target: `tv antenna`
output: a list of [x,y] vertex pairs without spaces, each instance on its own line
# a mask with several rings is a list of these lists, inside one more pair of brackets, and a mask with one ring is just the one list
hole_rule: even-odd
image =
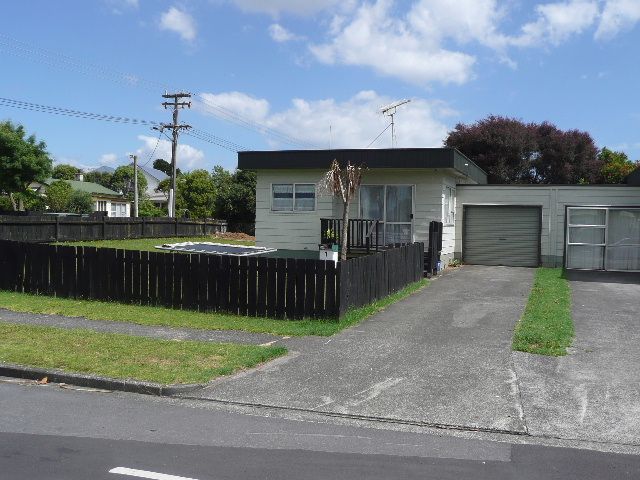
[[391,130],[392,148],[396,148],[396,142],[395,129],[394,116],[398,107],[408,103],[412,100],[408,99],[404,99],[393,103],[383,107],[380,110],[382,114],[391,117]]

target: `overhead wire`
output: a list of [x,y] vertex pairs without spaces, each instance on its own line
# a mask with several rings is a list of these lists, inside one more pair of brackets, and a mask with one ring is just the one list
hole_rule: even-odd
[[[125,124],[143,125],[155,127],[161,127],[161,123],[155,121],[119,116],[86,112],[65,108],[45,105],[2,97],[0,97],[0,106],[4,106],[14,108],[77,118]],[[221,147],[234,152],[242,150],[246,150],[246,148],[234,142],[198,129],[194,129],[194,133],[190,136]],[[160,141],[161,131],[159,133],[156,149]]]
[[[129,74],[93,63],[77,59],[61,53],[48,50],[17,40],[0,32],[0,50],[16,56],[43,63],[60,68],[72,68],[84,74],[89,74],[135,87],[139,87],[155,92],[159,89],[167,91],[171,89],[168,85],[138,76]],[[197,102],[207,112],[222,120],[233,123],[244,128],[249,129],[287,144],[307,148],[319,148],[316,144],[298,138],[250,118],[212,101],[207,94],[199,93],[195,95]]]
[[374,140],[368,144],[365,148],[367,149],[377,141],[391,126],[393,124],[389,123],[386,128],[376,136]]

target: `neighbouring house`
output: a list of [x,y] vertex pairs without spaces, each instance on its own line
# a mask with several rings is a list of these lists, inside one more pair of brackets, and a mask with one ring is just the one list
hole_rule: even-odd
[[[152,168],[150,168],[143,166],[138,166],[138,172],[144,175],[147,181],[146,196],[156,207],[166,209],[168,202],[168,197],[165,193],[157,191],[160,181],[170,178],[165,173]],[[129,164],[133,167],[133,163]]]
[[317,250],[321,237],[321,218],[342,218],[342,203],[335,198],[318,196],[315,188],[335,158],[342,163],[363,164],[367,166],[357,197],[351,205],[350,218],[380,220],[382,244],[422,241],[427,249],[429,223],[433,220],[443,222],[442,260],[445,264],[453,258],[475,264],[518,266],[562,266],[575,269],[640,271],[640,187],[631,182],[621,185],[488,185],[485,172],[459,151],[449,148],[411,148],[401,149],[363,150],[246,151],[238,153],[238,168],[257,171],[256,208],[256,245],[290,250]]
[[[105,211],[109,217],[129,217],[131,213],[131,202],[125,198],[123,194],[114,191],[96,183],[85,181],[82,173],[76,175],[76,180],[61,180],[71,185],[72,189],[87,192],[90,194],[94,203],[94,211]],[[29,188],[42,195],[46,195],[46,188],[52,183],[59,180],[49,178],[43,182],[33,182]]]

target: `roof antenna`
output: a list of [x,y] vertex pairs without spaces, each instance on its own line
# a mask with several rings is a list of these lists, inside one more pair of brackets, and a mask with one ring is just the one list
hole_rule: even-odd
[[333,149],[332,148],[332,126],[330,123],[329,128],[329,150]]
[[410,102],[410,99],[405,99],[393,103],[383,107],[380,110],[382,114],[391,117],[391,130],[392,148],[396,148],[396,140],[395,129],[394,116],[396,112],[397,107]]

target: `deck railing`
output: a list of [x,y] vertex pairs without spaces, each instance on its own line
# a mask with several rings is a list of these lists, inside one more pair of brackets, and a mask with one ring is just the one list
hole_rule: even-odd
[[[347,236],[347,253],[351,253],[353,249],[363,250],[369,253],[372,251],[377,251],[382,247],[381,236],[381,223],[379,220],[365,219],[348,219],[349,225]],[[321,244],[341,244],[342,229],[343,223],[342,219],[326,218],[321,218]]]

